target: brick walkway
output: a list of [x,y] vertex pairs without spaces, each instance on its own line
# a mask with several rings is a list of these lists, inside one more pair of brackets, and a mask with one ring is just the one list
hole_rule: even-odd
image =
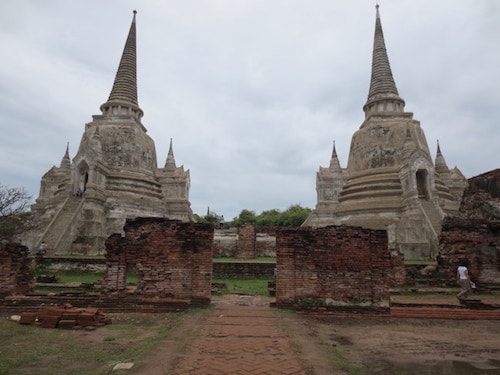
[[241,301],[220,301],[213,307],[197,337],[174,369],[173,374],[207,375],[215,374],[305,374],[303,367],[294,357],[294,353],[285,333],[281,328],[278,316],[279,312],[267,306],[255,306],[253,300],[249,298],[242,298]]
[[[324,343],[318,336],[320,327],[304,317],[311,313],[300,313],[298,320],[296,314],[269,307],[272,298],[233,295],[213,296],[211,308],[187,315],[186,320],[170,333],[156,354],[148,360],[146,365],[139,366],[130,373],[154,375],[285,375],[334,375],[347,373],[339,368],[340,364],[333,364],[331,346]],[[421,307],[391,307],[391,314],[372,316],[376,319],[407,318],[488,319],[498,319],[499,310],[485,311],[462,309],[450,309],[425,306]],[[329,314],[323,313],[327,319],[330,314],[332,319],[369,319],[369,314],[355,317],[350,314],[335,313]]]
[[[188,374],[193,375],[210,375],[229,374],[233,375],[264,374],[321,374],[312,369],[312,365],[301,363],[298,358],[297,351],[286,331],[286,325],[281,318],[283,313],[269,307],[268,299],[259,304],[254,298],[236,296],[231,300],[225,299],[215,300],[214,304],[207,316],[197,336],[188,346],[173,368],[167,373],[174,375]],[[331,374],[336,372],[327,371]]]

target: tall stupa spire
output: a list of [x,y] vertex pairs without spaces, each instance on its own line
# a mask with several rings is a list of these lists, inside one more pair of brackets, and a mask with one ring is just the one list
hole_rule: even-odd
[[376,19],[372,61],[372,68],[370,86],[367,101],[363,108],[365,112],[366,117],[373,112],[403,112],[405,103],[403,99],[400,97],[393,77],[385,44],[381,22],[379,11],[379,6],[377,3],[376,8]]
[[119,65],[111,92],[109,96],[108,101],[101,106],[101,110],[104,115],[132,115],[140,121],[143,115],[143,111],[138,107],[137,82],[137,69],[136,46],[136,17],[137,11],[134,10],[132,22]]

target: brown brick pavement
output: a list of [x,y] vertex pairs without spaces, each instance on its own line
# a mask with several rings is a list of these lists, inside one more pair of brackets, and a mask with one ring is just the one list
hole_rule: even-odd
[[234,296],[213,297],[213,306],[193,317],[192,313],[182,325],[190,327],[189,331],[181,330],[181,334],[173,332],[173,336],[164,343],[164,352],[152,359],[148,366],[136,368],[141,374],[196,375],[249,375],[253,374],[264,375],[312,375],[343,374],[343,372],[332,369],[323,348],[307,340],[307,326],[298,324],[292,313],[271,308],[268,303],[272,300],[264,297]]
[[193,375],[230,374],[234,375],[253,374],[307,374],[303,366],[298,360],[287,335],[280,323],[280,312],[267,306],[255,306],[250,298],[238,297],[243,299],[239,302],[227,303],[215,303],[201,328],[198,332],[198,336],[191,344],[171,373],[177,375],[188,374]]

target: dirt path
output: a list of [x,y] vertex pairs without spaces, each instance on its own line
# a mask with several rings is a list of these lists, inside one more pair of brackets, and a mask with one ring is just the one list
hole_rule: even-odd
[[162,374],[174,375],[187,374],[193,375],[228,374],[234,375],[243,374],[294,374],[319,375],[344,374],[344,372],[333,368],[328,359],[328,350],[309,337],[311,333],[305,324],[299,324],[294,313],[269,308],[270,298],[231,295],[213,298],[213,307],[197,314],[190,314],[184,323],[175,329],[157,352],[147,362],[137,367],[132,373],[157,375]]
[[500,321],[461,321],[434,319],[348,318],[331,317],[327,319],[305,317],[292,312],[269,308],[270,298],[233,295],[213,297],[213,307],[186,315],[186,319],[172,331],[153,356],[142,363],[137,363],[130,373],[135,374],[201,375],[280,374],[332,375],[353,373],[366,374],[453,374],[484,375],[500,373],[500,347],[497,342],[500,335]]

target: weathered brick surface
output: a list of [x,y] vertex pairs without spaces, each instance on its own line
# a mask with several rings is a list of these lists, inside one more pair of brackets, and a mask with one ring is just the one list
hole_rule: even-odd
[[454,285],[456,278],[456,271],[461,259],[467,259],[469,262],[469,271],[474,281],[483,286],[500,284],[500,221],[492,221],[480,218],[452,217],[447,217],[443,222],[443,229],[440,238],[440,249],[438,259],[439,268],[440,272],[448,276],[449,283]]
[[277,230],[277,257],[276,302],[278,306],[298,306],[322,304],[332,305],[389,306],[389,289],[393,282],[393,262],[401,263],[401,255],[388,251],[387,231],[341,226],[331,226],[315,229],[309,227]]
[[276,266],[275,263],[259,263],[255,262],[249,263],[226,262],[228,263],[220,262],[213,262],[213,278],[224,278],[247,277],[251,277],[266,278],[273,279]]
[[391,317],[396,318],[407,318],[430,319],[441,319],[464,320],[500,320],[500,309],[488,310],[482,310],[460,309],[452,308],[422,307],[391,307]]
[[[224,256],[239,257],[246,258],[255,252],[255,256],[263,256],[276,257],[276,252],[275,227],[257,227],[253,230],[251,229],[252,225],[248,224],[243,228],[216,229],[214,232],[214,236],[213,255],[219,257]],[[246,235],[252,235],[252,231],[254,234],[254,239],[250,238],[245,238]],[[239,242],[240,234],[243,234],[243,242]],[[249,245],[250,254],[243,254],[248,250],[247,245]],[[242,249],[239,248],[240,244],[245,247]]]
[[439,270],[451,284],[455,285],[456,271],[461,259],[467,259],[469,263],[469,270],[474,281],[481,287],[495,287],[500,285],[500,168],[469,179],[469,186],[464,193],[459,216],[448,217],[443,220],[438,259]]
[[128,221],[124,227],[125,237],[113,235],[106,242],[106,270],[102,287],[107,293],[125,291],[127,270],[135,271],[139,279],[135,294],[154,297],[189,298],[197,300],[202,299],[210,300],[211,290],[212,260],[213,226],[208,224],[186,223],[159,218],[140,218]]
[[237,247],[236,251],[234,255],[237,258],[247,259],[251,259],[255,258],[256,254],[256,234],[255,227],[250,224],[245,224],[243,227],[239,228],[238,235]]
[[14,243],[8,243],[2,248],[0,248],[0,296],[23,294],[33,289],[34,285],[34,275],[31,267],[32,263],[32,260],[29,256],[29,250],[27,247]]
[[197,331],[178,360],[173,363],[165,363],[164,372],[175,375],[187,374],[191,375],[222,374],[240,375],[259,374],[294,374],[299,375],[316,373],[312,370],[308,372],[299,358],[300,354],[292,344],[287,332],[280,325],[280,314],[275,310],[265,307],[217,305],[211,310],[202,329]]
[[35,312],[25,312],[21,313],[20,324],[27,324],[38,325],[44,328],[53,328],[72,329],[79,326],[80,327],[98,326],[111,323],[111,321],[105,317],[105,314],[95,307],[80,308],[76,308],[66,303],[65,306],[59,307],[46,307],[39,309]]

